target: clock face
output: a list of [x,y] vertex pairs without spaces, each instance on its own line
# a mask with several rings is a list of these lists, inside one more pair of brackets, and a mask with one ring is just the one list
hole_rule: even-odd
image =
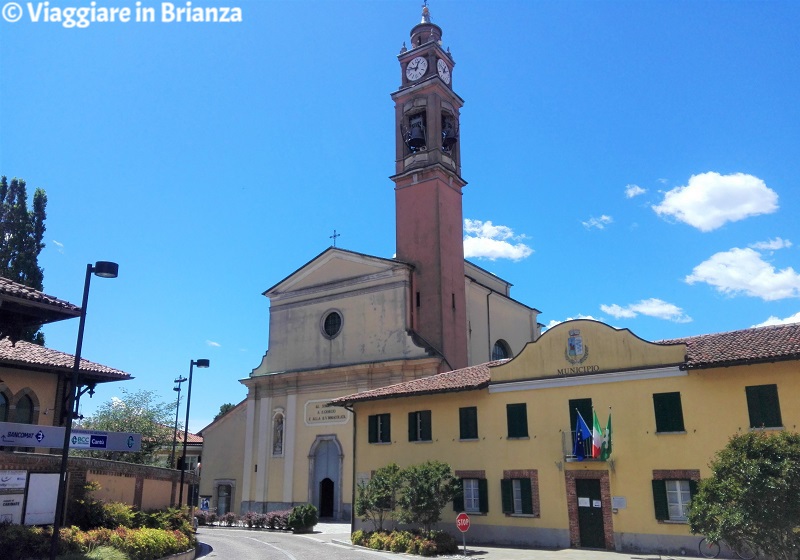
[[410,80],[416,80],[422,77],[426,73],[428,65],[427,60],[423,57],[419,56],[411,60],[408,64],[406,68],[406,77]]
[[438,59],[437,66],[438,74],[441,79],[447,84],[449,84],[451,79],[450,70],[446,63],[442,59]]

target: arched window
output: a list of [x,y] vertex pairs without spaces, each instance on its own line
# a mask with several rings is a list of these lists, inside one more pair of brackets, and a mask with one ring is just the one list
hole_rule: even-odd
[[17,402],[14,422],[20,423],[31,424],[33,421],[33,402],[29,395],[23,395]]
[[8,411],[9,405],[7,397],[4,394],[0,393],[0,421],[6,422],[8,418]]
[[507,359],[511,357],[510,349],[508,345],[504,340],[500,339],[493,345],[491,360],[498,360]]

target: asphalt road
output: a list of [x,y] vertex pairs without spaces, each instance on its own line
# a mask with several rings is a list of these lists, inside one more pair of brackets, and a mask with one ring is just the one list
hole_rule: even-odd
[[198,558],[205,560],[241,560],[255,558],[262,560],[346,560],[390,558],[398,559],[396,554],[365,550],[334,543],[325,534],[296,535],[289,533],[217,527],[199,527],[197,534],[198,541],[202,544]]

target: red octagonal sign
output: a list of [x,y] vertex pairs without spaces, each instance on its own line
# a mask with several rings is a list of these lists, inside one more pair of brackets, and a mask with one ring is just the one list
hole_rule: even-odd
[[463,513],[459,513],[456,519],[456,523],[457,527],[461,532],[465,532],[469,529],[470,525],[470,518],[466,513],[462,512]]

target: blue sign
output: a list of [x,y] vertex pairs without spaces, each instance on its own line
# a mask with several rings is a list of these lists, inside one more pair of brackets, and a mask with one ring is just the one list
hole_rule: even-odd
[[107,439],[108,439],[106,435],[91,435],[91,439],[90,446],[91,448],[95,448],[106,449],[107,445]]

